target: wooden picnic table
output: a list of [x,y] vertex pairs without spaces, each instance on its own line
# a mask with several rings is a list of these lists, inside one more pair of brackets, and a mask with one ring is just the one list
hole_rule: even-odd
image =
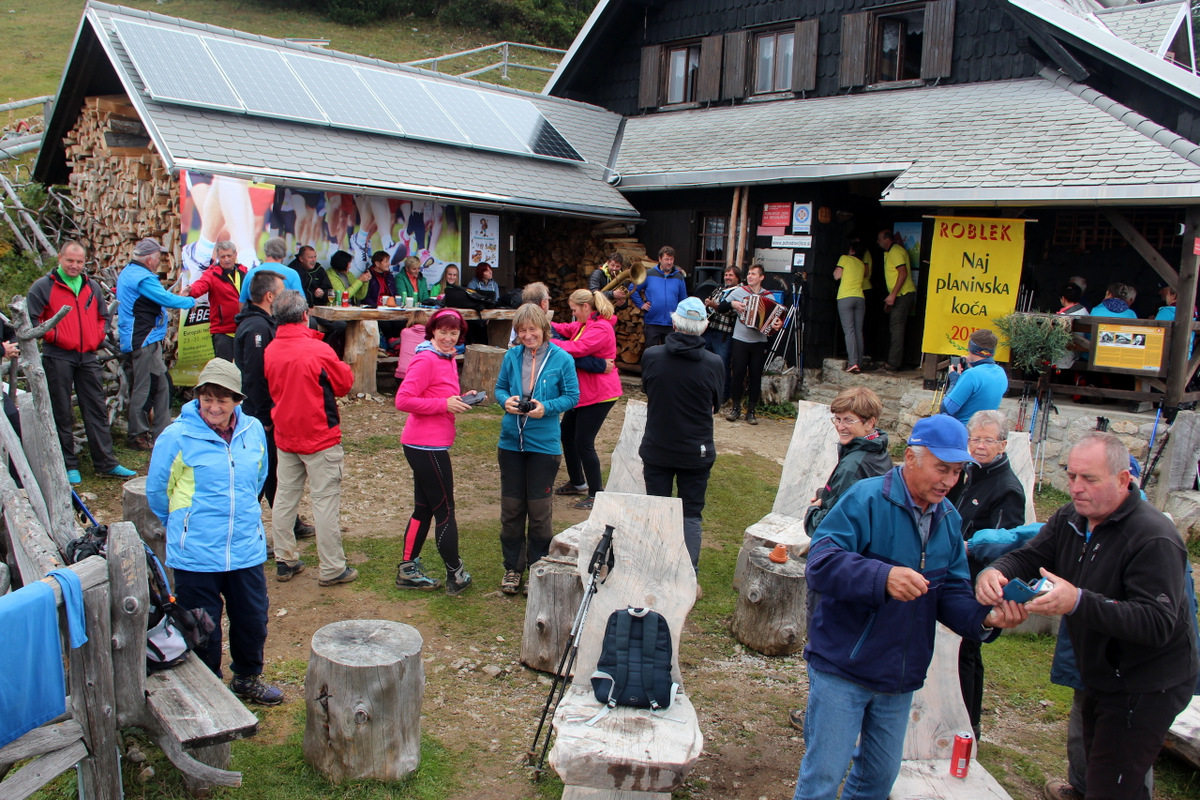
[[[344,359],[353,369],[355,378],[351,393],[377,394],[376,374],[379,343],[378,321],[403,320],[407,323],[416,312],[431,313],[437,309],[429,307],[406,308],[396,307],[350,307],[316,306],[310,309],[310,314],[316,318],[347,323],[345,338]],[[487,324],[489,345],[507,348],[513,316],[517,312],[513,309],[489,309],[477,312],[471,309],[457,309],[466,320],[484,320]]]

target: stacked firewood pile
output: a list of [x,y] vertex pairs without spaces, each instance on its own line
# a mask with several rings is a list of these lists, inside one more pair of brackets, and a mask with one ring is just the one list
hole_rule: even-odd
[[[134,244],[142,237],[151,236],[158,238],[170,252],[175,252],[180,228],[178,213],[180,203],[178,183],[167,170],[133,107],[124,95],[87,97],[76,127],[63,139],[70,171],[70,186],[80,212],[77,216],[84,242],[89,248],[92,256],[101,267],[124,265]],[[170,259],[164,258],[164,267]]]
[[[625,223],[597,223],[563,220],[554,225],[528,225],[521,228],[520,237],[525,254],[517,267],[518,284],[524,284],[539,280],[546,283],[551,292],[551,305],[557,321],[570,320],[567,298],[576,289],[587,288],[589,276],[604,263],[608,253],[616,251],[622,254],[629,265],[640,259],[647,268],[654,263],[638,240],[627,232]],[[635,370],[640,361],[644,338],[641,311],[628,302],[617,314],[618,366]]]

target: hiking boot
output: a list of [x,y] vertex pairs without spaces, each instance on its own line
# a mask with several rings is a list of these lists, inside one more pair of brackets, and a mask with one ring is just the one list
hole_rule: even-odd
[[741,412],[740,405],[733,407],[726,416],[727,421],[734,422],[741,418]]
[[318,579],[319,586],[325,587],[349,583],[357,579],[358,573],[355,568],[347,567],[341,574],[329,579]]
[[255,704],[272,706],[280,704],[284,698],[283,693],[279,687],[262,681],[261,675],[236,676],[231,680],[230,689],[236,695]]
[[1083,794],[1076,790],[1069,782],[1057,780],[1050,780],[1045,785],[1043,793],[1046,800],[1083,800]]
[[81,483],[82,479],[80,471],[76,469],[68,469],[66,472],[69,484],[73,485],[77,485]]
[[465,565],[460,562],[460,566],[456,570],[447,569],[446,594],[451,596],[455,596],[461,593],[469,587],[472,583],[472,577],[465,569]]
[[316,534],[315,526],[304,522],[301,517],[297,516],[293,531],[296,540],[314,538]]
[[153,441],[149,432],[131,437],[127,438],[126,445],[128,449],[138,451],[152,451],[153,447]]
[[803,731],[804,725],[805,711],[801,709],[789,711],[789,722],[792,727],[800,731]]
[[504,594],[513,595],[517,593],[521,586],[522,580],[521,573],[514,570],[507,570],[501,584],[501,590]]
[[591,510],[594,505],[594,497],[589,496],[573,504],[572,503],[572,508],[582,510]]
[[303,561],[297,561],[295,565],[290,565],[283,561],[276,561],[277,571],[276,580],[279,582],[288,582],[295,576],[304,571],[305,565]]
[[135,471],[118,464],[112,468],[101,473],[100,474],[107,477],[124,478],[129,478],[134,477],[138,474]]
[[745,418],[746,423],[750,425],[757,425],[758,421],[754,411],[747,411]]
[[553,494],[561,496],[578,495],[583,495],[587,493],[589,487],[585,484],[581,485],[576,485],[572,484],[568,481],[557,488]]
[[425,575],[419,558],[404,562],[399,565],[395,584],[398,589],[432,590],[437,589],[441,586],[440,581]]

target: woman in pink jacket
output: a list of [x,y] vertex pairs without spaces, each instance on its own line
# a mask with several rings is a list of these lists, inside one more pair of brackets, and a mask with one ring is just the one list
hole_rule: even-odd
[[440,587],[440,582],[424,573],[419,557],[432,519],[435,523],[435,543],[447,569],[446,593],[458,595],[471,584],[472,578],[466,571],[458,551],[458,532],[454,511],[453,476],[449,451],[456,434],[455,415],[471,410],[462,398],[455,359],[457,342],[465,334],[466,324],[460,313],[453,309],[443,309],[434,313],[426,325],[425,342],[418,345],[396,396],[396,408],[409,414],[401,435],[403,450],[414,476],[414,509],[405,532],[403,556],[396,579],[397,588],[431,590]]
[[[618,372],[594,373],[577,370],[580,394],[579,405],[563,414],[561,425],[564,456],[568,472],[568,481],[556,490],[557,495],[588,495],[572,506],[579,509],[592,509],[596,492],[602,489],[601,464],[595,449],[595,438],[609,412],[623,392]],[[607,360],[616,359],[615,317],[613,305],[602,292],[579,289],[569,296],[569,305],[574,318],[574,322],[553,324],[554,332],[563,338],[555,343],[573,357],[594,356]]]

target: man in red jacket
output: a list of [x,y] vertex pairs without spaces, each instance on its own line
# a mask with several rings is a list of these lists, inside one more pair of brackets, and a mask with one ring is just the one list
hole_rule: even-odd
[[48,320],[64,305],[71,311],[43,337],[43,362],[50,391],[53,414],[70,484],[79,484],[81,480],[73,433],[74,420],[70,391],[74,387],[85,428],[94,470],[99,475],[127,478],[137,473],[121,465],[115,458],[99,364],[95,353],[104,340],[109,314],[101,286],[93,279],[83,274],[87,253],[81,244],[69,240],[59,251],[57,268],[35,281],[27,294],[27,309],[34,326]]
[[188,287],[188,294],[195,299],[208,294],[210,331],[215,356],[232,362],[234,358],[234,337],[237,326],[236,317],[241,309],[240,294],[247,267],[236,263],[236,245],[231,241],[220,241],[215,248],[216,263],[210,266],[203,275]]
[[307,477],[310,485],[320,569],[319,586],[331,586],[356,580],[357,570],[347,566],[341,541],[340,518],[340,490],[344,458],[336,397],[347,395],[353,383],[353,372],[308,325],[308,306],[303,293],[286,289],[272,302],[272,313],[278,324],[275,337],[264,352],[264,370],[274,407],[271,412],[278,456],[276,490],[272,521],[278,581],[287,581],[305,568],[300,559],[293,530],[297,510]]

